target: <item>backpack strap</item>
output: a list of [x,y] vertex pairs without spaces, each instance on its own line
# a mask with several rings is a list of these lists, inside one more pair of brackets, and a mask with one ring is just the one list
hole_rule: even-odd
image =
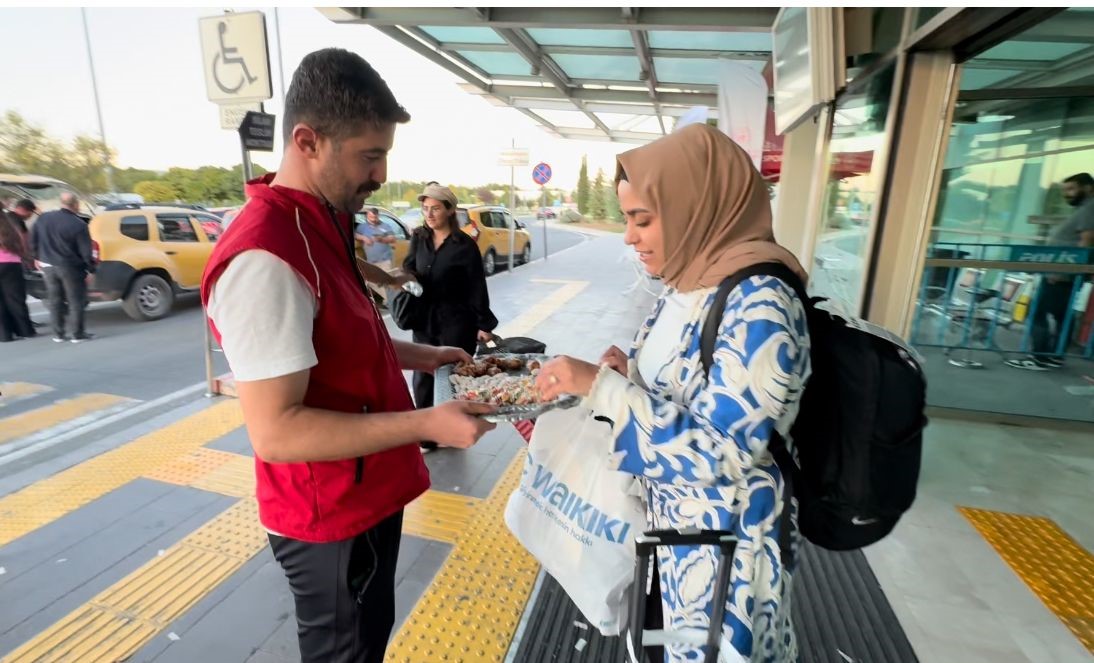
[[702,328],[700,348],[700,357],[704,372],[708,374],[713,364],[713,356],[727,301],[730,294],[740,283],[754,276],[774,276],[790,286],[805,305],[809,306],[811,301],[799,276],[786,265],[775,262],[752,265],[741,270],[728,277],[719,285],[714,301]]
[[[742,282],[753,276],[774,276],[793,288],[805,306],[809,307],[810,301],[800,277],[783,263],[774,262],[753,265],[739,271],[728,277],[719,285],[714,301],[702,328],[700,346],[700,357],[703,370],[708,376],[713,363],[713,355],[729,295]],[[780,557],[784,567],[789,565],[792,560],[791,541],[790,503],[795,491],[798,468],[779,432],[773,432],[768,448],[784,477],[784,510],[780,517],[779,534]]]

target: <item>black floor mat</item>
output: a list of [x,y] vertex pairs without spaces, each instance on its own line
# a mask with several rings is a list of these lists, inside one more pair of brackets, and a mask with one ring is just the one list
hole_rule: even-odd
[[[917,663],[917,658],[862,552],[834,553],[806,544],[795,582],[792,605],[802,663]],[[574,623],[587,623],[553,577],[545,576],[535,603],[529,610],[522,638],[513,661],[520,663],[568,662],[621,663],[627,660],[625,642],[620,638],[602,636],[593,628],[581,628]]]

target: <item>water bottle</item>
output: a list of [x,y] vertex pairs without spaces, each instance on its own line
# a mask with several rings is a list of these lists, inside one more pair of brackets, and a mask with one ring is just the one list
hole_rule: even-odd
[[421,284],[416,281],[408,281],[402,285],[402,289],[415,297],[421,297],[423,293],[423,288]]

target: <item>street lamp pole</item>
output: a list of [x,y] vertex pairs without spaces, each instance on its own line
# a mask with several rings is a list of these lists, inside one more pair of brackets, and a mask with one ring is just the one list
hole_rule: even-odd
[[84,32],[93,89],[94,98],[100,134],[101,145],[105,167],[105,172],[109,193],[116,193],[114,183],[113,172],[110,162],[109,147],[107,146],[100,101],[89,33],[86,8],[81,8]]

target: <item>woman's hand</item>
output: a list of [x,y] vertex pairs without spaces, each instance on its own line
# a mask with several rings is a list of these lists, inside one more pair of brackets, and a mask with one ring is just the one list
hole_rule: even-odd
[[481,343],[489,343],[490,341],[494,340],[494,336],[492,332],[484,331],[480,330],[477,335],[477,340]]
[[536,380],[536,386],[543,401],[552,401],[565,394],[581,396],[587,396],[590,391],[599,371],[596,365],[569,357],[563,356],[552,360],[543,365]]
[[627,378],[628,364],[629,360],[627,354],[617,347],[613,345],[603,354],[600,360],[600,365],[608,367]]

